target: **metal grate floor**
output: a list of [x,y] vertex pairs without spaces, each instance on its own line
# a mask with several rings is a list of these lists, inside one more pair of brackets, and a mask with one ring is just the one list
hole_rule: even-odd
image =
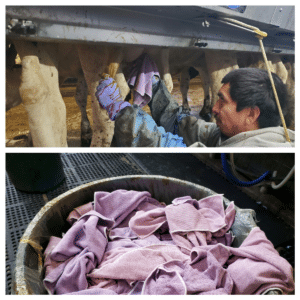
[[125,175],[148,174],[147,170],[136,161],[130,154],[118,153],[67,153],[61,155],[62,160],[66,177],[63,183],[55,189],[44,194],[32,194],[19,191],[15,188],[6,174],[6,230],[6,294],[11,294],[12,273],[14,269],[14,263],[19,241],[30,222],[44,205],[48,201],[69,190],[85,183],[100,179]]

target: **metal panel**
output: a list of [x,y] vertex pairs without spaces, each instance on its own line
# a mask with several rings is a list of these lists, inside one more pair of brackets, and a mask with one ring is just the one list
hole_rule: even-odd
[[[269,36],[263,40],[267,52],[278,51],[288,54],[294,54],[294,31],[287,31],[282,28],[278,32],[278,27],[269,23],[284,23],[287,27],[292,27],[293,7],[277,13],[285,16],[285,18],[280,18],[273,14],[277,7],[266,7],[267,13],[264,17],[263,22],[255,19],[261,17],[262,11],[257,12],[258,7],[247,7],[244,14],[222,7],[214,6],[117,6],[113,7],[105,6],[89,6],[85,7],[75,6],[6,6],[6,12],[7,36],[14,38],[24,38],[35,41],[84,42],[110,43],[128,45],[141,45],[167,47],[195,47],[199,46],[206,49],[213,49],[260,52],[259,44],[254,34],[229,25],[220,23],[216,18],[224,16],[230,16],[245,21],[251,21],[252,25],[262,25],[261,30],[267,30]],[[285,14],[290,13],[288,18]]]
[[245,9],[243,13],[223,7],[219,6],[201,6],[206,17],[208,16],[221,17],[229,17],[237,19],[244,22],[252,24],[256,23],[257,27],[264,26],[262,27],[268,28],[268,25],[276,26],[281,30],[295,31],[295,6],[253,6],[245,6]]
[[277,7],[274,13],[271,23],[277,25],[281,28],[286,29],[291,31],[295,31],[295,7],[293,6],[285,6],[283,7]]

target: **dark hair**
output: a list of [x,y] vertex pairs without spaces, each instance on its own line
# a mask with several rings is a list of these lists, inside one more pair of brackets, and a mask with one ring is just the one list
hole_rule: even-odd
[[[228,73],[222,80],[223,84],[230,83],[230,93],[231,97],[237,104],[237,110],[238,112],[248,107],[259,107],[260,111],[260,115],[258,119],[259,127],[261,128],[277,126],[281,125],[281,120],[268,73],[266,70],[254,68],[239,68],[241,69],[236,69]],[[278,76],[274,72],[272,75],[275,85],[279,100],[283,113],[285,113],[287,98],[287,90],[286,86]]]

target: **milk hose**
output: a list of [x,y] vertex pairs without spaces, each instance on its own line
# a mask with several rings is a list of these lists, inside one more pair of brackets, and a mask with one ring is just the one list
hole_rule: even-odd
[[[293,167],[286,176],[280,183],[276,185],[274,181],[263,183],[265,184],[272,185],[270,186],[274,189],[278,189],[285,185],[295,172],[295,166],[293,166]],[[240,180],[238,172],[236,171],[236,167],[234,161],[234,155],[232,152],[230,155],[230,160],[231,170],[234,176],[239,180]],[[274,179],[277,175],[277,171],[274,171],[272,174],[272,179]],[[245,174],[246,174],[245,170],[244,173]]]
[[221,155],[223,170],[225,173],[227,179],[234,184],[235,184],[242,187],[249,187],[257,184],[263,181],[264,180],[269,179],[272,174],[270,171],[265,172],[265,173],[258,178],[252,181],[244,182],[246,181],[241,181],[234,176],[232,174],[229,166],[227,162],[226,155],[227,154],[223,153]]
[[[294,166],[287,175],[282,181],[282,182],[277,185],[276,186],[275,182],[272,182],[271,185],[273,189],[278,189],[282,187],[291,177],[294,174],[295,170],[295,166]],[[274,174],[273,177],[275,177]]]

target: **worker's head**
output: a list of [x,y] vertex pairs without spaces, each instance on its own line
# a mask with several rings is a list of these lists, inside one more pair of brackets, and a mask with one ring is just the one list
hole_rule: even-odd
[[[219,98],[212,111],[215,115],[217,124],[223,134],[230,137],[242,132],[263,128],[277,126],[281,125],[281,120],[273,91],[267,71],[265,70],[253,68],[241,68],[229,72],[222,80],[223,85],[219,92]],[[284,111],[286,106],[287,93],[286,86],[276,74],[272,73],[273,78],[282,110]]]

